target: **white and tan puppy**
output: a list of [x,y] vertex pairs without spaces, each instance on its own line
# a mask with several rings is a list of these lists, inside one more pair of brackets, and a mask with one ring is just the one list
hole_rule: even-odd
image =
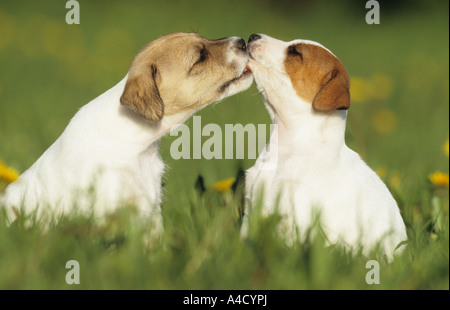
[[[396,203],[386,186],[355,152],[345,145],[345,133],[347,110],[350,106],[349,77],[345,67],[329,50],[317,43],[304,40],[285,42],[263,35],[254,34],[249,38],[248,48],[251,68],[255,81],[273,121],[277,125],[265,150],[261,153],[254,166],[246,172],[246,192],[250,201],[254,203],[263,190],[263,214],[269,214],[275,210],[276,200],[280,199],[278,211],[287,218],[288,231],[296,235],[304,236],[318,214],[321,227],[330,244],[342,244],[351,249],[361,249],[365,255],[378,246],[391,259],[398,244],[407,239],[405,226]],[[277,162],[267,161],[268,157],[277,158]]]
[[119,83],[80,109],[59,138],[17,181],[9,185],[0,201],[0,207],[5,206],[10,222],[21,214],[36,214],[39,218],[45,215],[59,216],[76,208],[84,212],[92,209],[95,216],[102,216],[120,206],[135,205],[145,218],[153,217],[160,221],[161,179],[164,165],[158,154],[159,139],[174,127],[182,123],[194,113],[207,105],[244,90],[250,86],[253,80],[252,76],[246,68],[249,60],[244,39],[233,37],[210,41],[196,34],[173,33],[157,39],[147,45],[135,56],[128,73]]

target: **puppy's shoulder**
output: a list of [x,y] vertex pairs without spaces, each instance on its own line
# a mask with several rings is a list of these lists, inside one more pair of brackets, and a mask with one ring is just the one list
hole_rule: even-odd
[[344,161],[344,171],[348,171],[347,175],[351,182],[352,186],[358,189],[357,192],[361,193],[364,197],[364,201],[368,203],[374,202],[378,205],[384,205],[393,207],[397,205],[388,188],[375,171],[362,159],[360,155],[347,147],[347,149]]
[[367,177],[372,177],[375,173],[362,158],[357,152],[353,150],[346,146],[345,146],[341,153],[341,167],[349,172],[349,174],[355,174],[359,175],[364,178]]

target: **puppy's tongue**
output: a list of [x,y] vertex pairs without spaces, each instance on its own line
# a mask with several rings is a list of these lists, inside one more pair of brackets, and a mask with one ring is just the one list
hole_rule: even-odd
[[252,70],[250,66],[249,65],[248,63],[245,68],[249,71],[252,72]]

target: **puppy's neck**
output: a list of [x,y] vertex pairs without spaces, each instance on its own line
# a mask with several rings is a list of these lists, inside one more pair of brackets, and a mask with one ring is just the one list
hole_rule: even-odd
[[[106,121],[114,123],[108,126],[110,132],[104,132],[112,139],[119,139],[124,148],[127,147],[131,154],[138,154],[145,151],[152,146],[157,148],[159,140],[173,128],[185,122],[195,111],[184,111],[173,115],[165,116],[157,123],[152,123],[125,106],[121,105],[119,99],[124,89],[127,78],[127,76],[117,84],[97,99],[100,106],[107,105],[107,108],[102,108],[103,111],[108,111],[112,117],[105,117],[97,121],[100,123]],[[101,100],[102,96],[105,100]]]
[[346,111],[338,110],[327,112],[320,112],[313,109],[311,104],[303,101],[297,97],[299,100],[276,103],[266,103],[266,105],[271,105],[276,108],[275,113],[272,113],[272,122],[277,125],[278,137],[278,148],[279,152],[289,154],[295,153],[298,156],[302,156],[316,158],[325,157],[334,158],[341,150],[345,143]]

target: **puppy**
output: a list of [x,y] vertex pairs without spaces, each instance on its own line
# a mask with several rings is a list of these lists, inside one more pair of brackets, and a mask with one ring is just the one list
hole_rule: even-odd
[[114,211],[118,206],[135,205],[144,218],[155,218],[157,223],[161,223],[160,205],[161,201],[161,177],[164,166],[158,152],[159,140],[174,127],[182,123],[193,114],[207,105],[247,89],[254,80],[246,67],[249,61],[245,42],[242,38],[231,37],[215,40],[208,40],[194,33],[173,33],[157,39],[147,45],[136,55],[126,76],[116,85],[80,109],[59,138],[17,181],[9,185],[0,201],[0,205],[5,207],[8,220],[12,221],[21,214],[34,214],[39,218],[49,215],[55,217],[71,211],[75,208],[83,212],[91,210],[96,217]]
[[[311,227],[315,218],[319,218],[321,228],[330,244],[341,244],[350,249],[361,249],[364,254],[368,254],[377,247],[391,259],[398,244],[407,239],[405,227],[396,202],[383,182],[363,161],[358,154],[345,145],[345,131],[347,110],[350,106],[349,77],[344,65],[326,48],[315,42],[303,40],[284,42],[265,35],[252,34],[249,39],[248,48],[250,59],[250,68],[253,73],[255,81],[277,130],[272,133],[269,143],[246,174],[246,194],[251,204],[263,195],[263,215],[274,212],[277,199],[279,212],[289,218],[285,227],[296,236],[298,231],[301,239]],[[273,158],[278,159],[273,166]],[[248,229],[246,223],[242,229]],[[265,160],[271,156],[271,161]]]

